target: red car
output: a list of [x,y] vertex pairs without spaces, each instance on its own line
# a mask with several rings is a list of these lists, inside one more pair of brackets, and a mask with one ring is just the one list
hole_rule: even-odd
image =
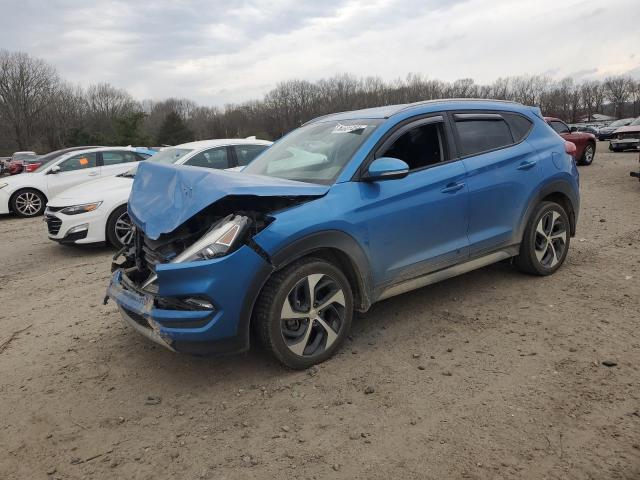
[[8,163],[7,170],[10,175],[20,174],[24,169],[24,163],[29,160],[34,160],[38,158],[35,152],[29,151],[22,152],[15,152]]
[[592,134],[571,129],[560,119],[552,117],[544,117],[545,121],[564,139],[575,144],[576,150],[574,157],[579,165],[590,165],[594,160],[596,148],[596,137]]

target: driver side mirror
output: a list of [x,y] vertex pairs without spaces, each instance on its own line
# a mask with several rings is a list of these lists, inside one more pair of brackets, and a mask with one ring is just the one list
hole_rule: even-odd
[[52,166],[48,173],[51,174],[55,174],[59,173],[61,169],[60,168],[58,165]]
[[574,126],[573,126],[571,127],[570,128],[570,132],[577,132],[578,130],[578,128]]
[[381,157],[376,159],[369,165],[367,173],[363,179],[367,181],[376,181],[398,179],[406,177],[409,172],[409,167],[407,163],[399,159],[390,157]]

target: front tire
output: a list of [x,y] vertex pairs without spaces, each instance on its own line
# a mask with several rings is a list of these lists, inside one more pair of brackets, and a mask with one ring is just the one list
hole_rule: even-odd
[[520,253],[515,259],[515,264],[518,269],[529,274],[544,276],[552,274],[560,268],[566,259],[570,242],[570,224],[568,215],[563,207],[555,202],[546,201],[538,205],[527,225],[520,248]]
[[304,369],[324,361],[333,356],[340,347],[349,333],[353,316],[353,294],[349,283],[342,271],[332,264],[317,258],[308,257],[294,263],[273,275],[266,283],[256,303],[253,319],[257,334],[264,347],[284,365],[293,369]]
[[10,201],[12,210],[18,217],[28,218],[35,217],[43,214],[47,201],[45,195],[34,189],[24,189],[17,192],[12,196]]
[[586,166],[591,165],[594,159],[595,155],[595,145],[592,143],[588,143],[590,144],[587,144],[583,152],[583,154],[579,162],[579,165],[583,165]]
[[129,218],[126,204],[115,209],[108,218],[106,226],[106,235],[108,242],[118,249],[121,249],[125,244],[129,244],[133,240],[133,235],[131,219]]

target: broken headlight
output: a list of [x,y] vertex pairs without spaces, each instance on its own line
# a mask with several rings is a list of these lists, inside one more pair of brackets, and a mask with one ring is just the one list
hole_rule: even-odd
[[222,256],[228,253],[232,249],[247,227],[249,220],[246,216],[230,215],[220,221],[202,237],[188,248],[172,261],[172,263],[208,260]]

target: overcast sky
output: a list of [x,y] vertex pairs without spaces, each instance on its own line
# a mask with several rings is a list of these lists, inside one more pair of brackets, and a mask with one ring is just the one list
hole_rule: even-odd
[[468,76],[483,84],[503,75],[546,74],[556,78],[573,75],[577,80],[626,73],[640,79],[640,6],[637,0],[312,0],[174,0],[170,1],[152,0],[121,1],[115,0],[0,0],[0,48],[23,51],[51,62],[67,80],[85,85],[103,81],[126,89],[137,98],[187,97],[204,104],[215,105],[258,98],[280,81],[295,78],[314,80],[346,72],[361,76],[379,76],[388,81],[413,72],[448,81]]

